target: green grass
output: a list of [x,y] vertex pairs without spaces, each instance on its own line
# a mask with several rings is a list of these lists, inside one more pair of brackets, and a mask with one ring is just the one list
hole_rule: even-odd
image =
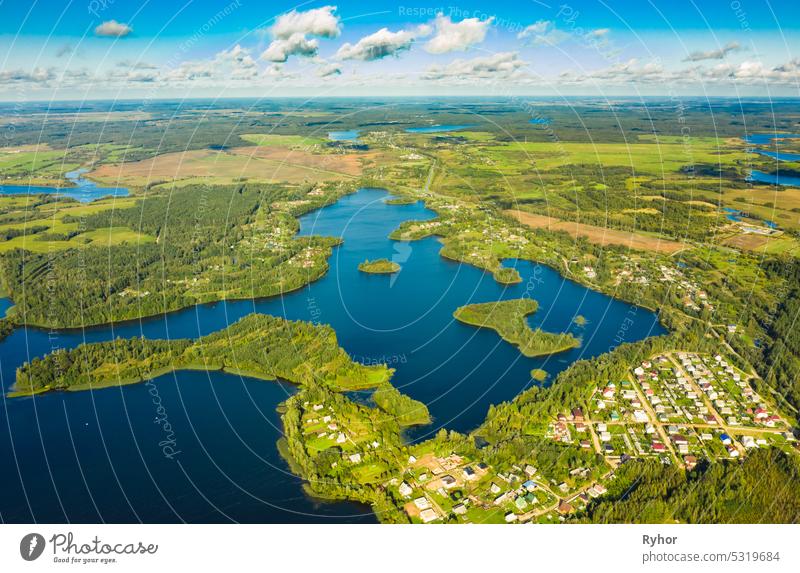
[[259,146],[284,147],[304,147],[324,143],[326,140],[315,137],[308,137],[297,135],[258,134],[244,134],[239,137],[244,140],[255,144]]

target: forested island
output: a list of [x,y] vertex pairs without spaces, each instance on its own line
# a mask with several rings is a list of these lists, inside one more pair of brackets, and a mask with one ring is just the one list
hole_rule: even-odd
[[81,390],[140,382],[171,371],[185,369],[220,370],[267,380],[282,379],[293,383],[323,385],[336,390],[352,390],[387,385],[393,371],[384,365],[363,365],[353,361],[338,345],[335,333],[329,326],[288,320],[261,314],[251,314],[226,328],[198,339],[156,340],[136,338],[81,345],[74,349],[56,351],[42,358],[36,358],[19,368],[11,396],[25,395],[53,390]]
[[358,269],[362,272],[372,274],[392,274],[397,272],[402,268],[398,263],[384,259],[377,259],[372,261],[366,260],[358,265]]
[[526,317],[536,312],[538,305],[537,301],[527,298],[485,303],[472,304],[459,307],[454,313],[454,317],[463,323],[482,328],[489,328],[496,331],[504,340],[517,346],[522,354],[529,357],[543,356],[568,350],[579,346],[580,341],[569,333],[558,334],[545,332],[540,329],[532,330],[527,322]]

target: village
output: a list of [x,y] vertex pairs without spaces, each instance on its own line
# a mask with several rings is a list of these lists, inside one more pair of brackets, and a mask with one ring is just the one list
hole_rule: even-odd
[[791,427],[768,400],[757,393],[751,385],[753,375],[742,371],[720,354],[710,355],[687,352],[669,352],[654,356],[633,368],[625,379],[599,384],[592,394],[588,410],[578,406],[558,415],[545,430],[545,436],[556,443],[596,453],[605,461],[606,468],[600,477],[596,468],[576,467],[570,469],[562,482],[544,475],[531,463],[518,463],[505,472],[456,454],[440,457],[429,451],[419,457],[410,456],[402,479],[394,479],[386,485],[398,495],[408,516],[415,522],[506,523],[553,523],[565,520],[605,494],[617,467],[636,458],[651,458],[691,471],[702,461],[743,459],[752,449],[773,446],[795,451],[797,444]]

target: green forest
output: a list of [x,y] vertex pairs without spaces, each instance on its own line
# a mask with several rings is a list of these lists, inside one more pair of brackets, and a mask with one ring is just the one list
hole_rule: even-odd
[[496,331],[504,340],[517,346],[522,354],[529,357],[548,355],[568,350],[579,346],[580,341],[569,333],[556,334],[545,332],[540,329],[532,330],[528,324],[526,317],[536,312],[539,304],[531,298],[485,303],[472,304],[459,307],[454,313],[454,317],[458,320],[467,324],[481,328],[489,328]]

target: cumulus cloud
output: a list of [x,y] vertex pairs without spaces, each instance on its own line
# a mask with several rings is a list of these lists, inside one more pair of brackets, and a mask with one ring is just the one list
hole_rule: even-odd
[[257,77],[259,72],[257,63],[248,50],[237,45],[233,48],[219,52],[212,59],[184,62],[165,76],[168,81],[225,80],[249,80]]
[[510,78],[516,75],[522,67],[526,65],[525,61],[521,60],[516,52],[502,52],[486,57],[479,57],[467,60],[457,59],[444,66],[433,65],[422,75],[422,79],[429,80],[464,80]]
[[7,82],[43,83],[55,79],[56,75],[55,71],[51,68],[41,68],[37,67],[30,71],[26,71],[21,69],[9,70],[0,70],[0,81]]
[[262,54],[261,59],[273,62],[283,63],[292,55],[308,57],[316,56],[318,49],[318,42],[314,39],[309,39],[301,33],[295,33],[287,38],[275,39]]
[[98,25],[95,29],[95,35],[103,37],[112,37],[121,38],[129,35],[134,30],[128,24],[120,23],[115,20],[110,20]]
[[270,31],[275,38],[282,39],[287,39],[296,34],[316,36],[326,38],[336,38],[340,33],[340,18],[334,13],[337,7],[328,5],[320,8],[306,11],[298,11],[294,10],[277,18]]
[[[542,45],[553,46],[560,44],[570,38],[570,34],[557,28],[553,22],[545,20],[539,20],[518,33],[517,38],[521,40],[525,40],[530,44],[540,46]],[[607,30],[605,34],[601,34],[595,37],[600,38],[607,34]]]
[[476,44],[483,42],[490,25],[494,21],[493,17],[483,21],[477,18],[468,18],[458,22],[453,22],[450,18],[439,13],[435,20],[435,34],[427,43],[425,47],[429,53],[438,54],[456,51],[463,51]]
[[693,62],[708,60],[719,60],[725,58],[729,53],[741,50],[742,48],[738,42],[732,42],[721,48],[707,51],[694,51],[683,60]]
[[127,68],[141,70],[152,70],[157,69],[156,65],[146,62],[130,60],[122,60],[117,62],[116,66],[122,68]]
[[276,22],[270,29],[273,40],[262,54],[261,59],[278,63],[285,63],[290,56],[314,57],[318,54],[319,42],[315,39],[309,39],[309,35],[323,38],[336,38],[340,33],[340,18],[335,14],[336,6],[325,6],[321,8],[304,11],[298,11],[294,10],[277,18]]
[[322,77],[329,77],[341,75],[341,68],[337,64],[331,63],[327,63],[320,66],[317,70],[317,76]]
[[343,60],[353,60],[372,61],[384,58],[388,56],[396,56],[401,52],[410,49],[416,38],[430,32],[429,27],[425,26],[412,30],[405,30],[393,32],[384,27],[373,34],[361,38],[356,44],[344,43],[335,54],[337,58]]

